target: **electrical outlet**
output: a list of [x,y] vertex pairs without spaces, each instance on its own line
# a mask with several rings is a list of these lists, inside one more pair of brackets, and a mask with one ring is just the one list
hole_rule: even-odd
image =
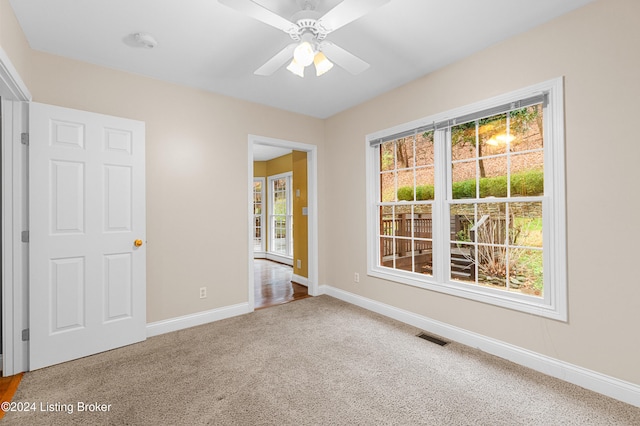
[[301,269],[301,261],[299,258],[297,261],[297,268],[300,269]]
[[200,298],[202,299],[207,297],[207,288],[205,287],[201,287],[199,292],[200,294]]
[[357,273],[354,273],[354,282],[358,283],[360,282],[360,278],[359,273],[355,272]]

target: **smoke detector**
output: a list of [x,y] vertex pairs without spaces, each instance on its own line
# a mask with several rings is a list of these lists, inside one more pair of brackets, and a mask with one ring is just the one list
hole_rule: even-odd
[[132,44],[138,47],[149,49],[155,48],[158,44],[155,38],[151,34],[140,32],[136,33],[130,34],[130,38],[133,43]]

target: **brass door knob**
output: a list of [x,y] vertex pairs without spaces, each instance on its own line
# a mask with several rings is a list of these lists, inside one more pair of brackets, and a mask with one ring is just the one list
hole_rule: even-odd
[[134,243],[135,247],[139,247],[143,245],[143,241],[140,239],[138,239],[134,241]]

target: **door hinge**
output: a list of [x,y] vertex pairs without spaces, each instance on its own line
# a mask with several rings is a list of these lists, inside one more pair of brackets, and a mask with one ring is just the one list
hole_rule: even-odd
[[27,328],[22,330],[22,341],[29,341],[30,336],[29,333],[29,329]]
[[29,231],[22,231],[21,236],[21,241],[28,244],[30,235],[29,236]]
[[21,133],[21,144],[29,146],[29,133]]

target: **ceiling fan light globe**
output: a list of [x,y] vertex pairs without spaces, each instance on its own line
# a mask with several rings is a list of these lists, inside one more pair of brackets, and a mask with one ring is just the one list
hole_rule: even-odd
[[304,66],[303,66],[297,62],[295,57],[287,67],[287,70],[300,77],[304,77]]
[[295,48],[294,53],[294,58],[297,63],[304,67],[308,66],[313,62],[314,58],[314,52],[313,48],[309,42],[303,41]]
[[316,70],[316,75],[321,76],[332,68],[334,64],[328,60],[326,56],[322,52],[318,52],[314,58],[314,63]]

